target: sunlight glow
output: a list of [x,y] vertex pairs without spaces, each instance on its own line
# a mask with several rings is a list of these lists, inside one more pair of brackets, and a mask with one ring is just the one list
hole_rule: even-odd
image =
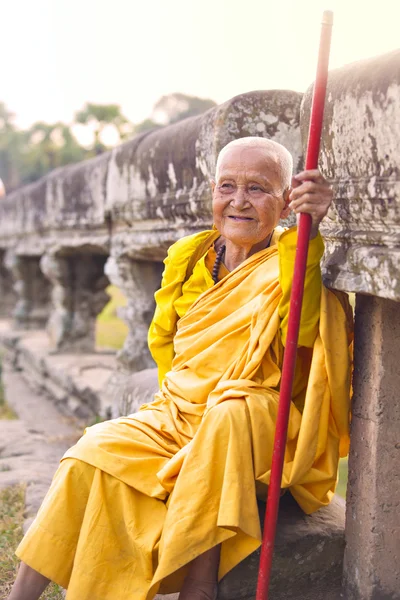
[[286,0],[282,3],[263,0],[204,0],[200,3],[183,0],[113,0],[57,0],[13,0],[2,5],[2,33],[0,37],[2,94],[0,99],[17,115],[17,123],[24,128],[36,120],[72,122],[75,112],[87,101],[120,104],[125,115],[136,123],[150,116],[154,103],[163,95],[178,91],[222,102],[237,94],[257,89],[283,88],[304,91],[314,78],[322,12],[326,7],[335,11],[330,68],[336,68],[353,61],[390,51],[399,46],[400,1],[396,0],[381,0],[378,4],[361,0]]

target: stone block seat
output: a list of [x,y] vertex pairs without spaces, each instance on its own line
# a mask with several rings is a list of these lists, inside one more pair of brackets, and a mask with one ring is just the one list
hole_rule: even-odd
[[[329,506],[323,508],[311,515],[305,515],[293,498],[290,493],[285,493],[281,499],[270,590],[270,597],[274,600],[339,600],[341,596],[341,584],[344,548],[345,505],[343,500],[336,496]],[[219,588],[218,600],[255,600],[260,552],[259,550],[251,555],[230,572],[221,582]],[[120,390],[121,395],[126,395],[130,389],[133,399],[131,406],[135,411],[142,402],[149,402],[149,396],[157,387],[157,369],[147,369],[129,376]],[[262,525],[264,521],[265,503],[259,501],[260,518]],[[157,596],[157,600],[178,600],[177,595]]]
[[[275,549],[270,588],[270,599],[277,600],[339,600],[340,596],[344,546],[344,521],[345,513],[344,502],[336,496],[330,505],[321,509],[312,515],[305,515],[290,494],[286,493],[281,499]],[[230,572],[221,582],[219,588],[218,600],[255,600],[260,553],[259,549],[251,555]],[[264,522],[265,504],[259,503],[261,521]]]

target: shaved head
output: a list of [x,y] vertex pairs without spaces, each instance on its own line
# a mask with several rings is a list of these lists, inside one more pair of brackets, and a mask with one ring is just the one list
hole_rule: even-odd
[[276,164],[281,175],[282,187],[282,191],[290,188],[292,175],[293,163],[292,156],[286,148],[280,144],[269,139],[258,137],[244,137],[232,141],[225,146],[219,153],[216,166],[216,173],[215,177],[218,182],[219,172],[222,163],[229,158],[230,151],[241,148],[245,150],[249,148],[254,149],[260,148],[260,152],[265,154],[266,160],[271,161]]

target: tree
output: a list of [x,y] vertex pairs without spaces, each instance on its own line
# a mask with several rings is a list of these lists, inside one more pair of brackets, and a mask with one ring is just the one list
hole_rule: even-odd
[[214,101],[178,93],[163,96],[155,105],[151,117],[134,126],[122,115],[120,106],[116,104],[105,105],[90,103],[86,103],[83,109],[77,112],[75,118],[77,123],[91,127],[94,135],[93,147],[88,151],[79,144],[70,126],[61,122],[51,124],[41,121],[34,124],[27,131],[19,130],[15,124],[14,114],[0,101],[0,178],[3,182],[7,193],[22,185],[35,181],[55,168],[79,161],[104,151],[106,147],[102,134],[109,125],[116,129],[118,142],[131,135],[145,132],[178,121],[187,117],[200,114],[216,105]]
[[0,103],[0,176],[8,193],[16,189],[20,186],[37,180],[54,168],[83,160],[88,153],[79,144],[75,138],[69,126],[60,122],[50,124],[43,122],[37,122],[25,131],[17,129],[14,123],[14,114],[8,110],[4,103]]
[[134,126],[134,134],[138,134],[141,133],[155,129],[159,129],[161,126],[160,124],[156,122],[149,118],[147,118],[138,124]]
[[21,134],[17,129],[14,123],[15,114],[9,111],[4,103],[0,101],[0,176],[7,192],[16,188],[20,182],[20,178],[19,171],[21,159],[21,149],[23,141]]
[[24,183],[33,182],[55,168],[83,160],[86,154],[85,150],[80,146],[70,130],[69,126],[61,122],[50,124],[43,122],[36,122],[25,134],[25,158],[22,168],[22,179]]
[[164,125],[171,124],[191,116],[196,116],[217,105],[213,100],[201,98],[180,93],[173,93],[173,94],[162,96],[154,106],[151,119],[157,123],[160,123]]
[[116,104],[102,105],[88,102],[82,110],[77,112],[75,116],[76,122],[86,125],[92,125],[94,132],[94,144],[93,149],[96,155],[104,151],[106,147],[101,138],[102,133],[107,125],[113,125],[117,130],[120,139],[124,139],[130,132],[129,121],[122,115],[120,106]]

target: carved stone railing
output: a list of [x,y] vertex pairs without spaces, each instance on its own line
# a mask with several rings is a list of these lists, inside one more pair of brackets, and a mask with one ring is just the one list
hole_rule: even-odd
[[[359,292],[400,301],[400,148],[399,144],[400,110],[400,50],[381,57],[356,63],[332,72],[329,77],[325,123],[322,140],[321,169],[334,184],[335,200],[333,208],[322,226],[327,249],[324,264],[326,282],[334,288],[346,291]],[[310,106],[311,88],[304,97],[301,120],[304,138],[306,132]]]
[[267,91],[240,95],[203,115],[140,136],[95,159],[57,170],[37,182],[7,196],[0,204],[0,254],[3,272],[13,277],[17,299],[13,313],[17,328],[47,327],[53,349],[65,352],[94,352],[95,319],[107,300],[104,290],[110,280],[122,289],[128,300],[123,314],[130,329],[123,349],[119,354],[120,366],[133,372],[154,365],[147,348],[146,334],[154,309],[154,291],[158,288],[168,246],[182,236],[212,226],[210,182],[219,150],[233,138],[262,134],[285,144],[292,153],[296,169],[302,165],[302,156],[299,111],[302,94],[288,91]]
[[[400,496],[400,372],[398,361],[400,340],[400,50],[377,58],[353,64],[331,73],[329,79],[327,108],[322,148],[321,167],[324,173],[333,180],[335,191],[334,205],[322,228],[326,244],[324,267],[325,281],[334,288],[356,293],[354,393],[352,413],[352,432],[347,503],[345,570],[346,600],[394,600],[400,598],[400,527],[399,522]],[[302,111],[303,135],[306,131],[310,103],[310,89],[304,99]]]
[[46,177],[3,198],[0,203],[0,255],[2,273],[6,268],[14,281],[14,291],[16,295],[15,309],[10,313],[18,329],[36,329],[47,324],[54,349],[87,351],[94,348],[94,324],[97,315],[108,299],[103,291],[109,282],[104,273],[104,264],[110,249],[110,226],[105,207],[105,194],[107,170],[110,154],[69,167],[58,169]]

